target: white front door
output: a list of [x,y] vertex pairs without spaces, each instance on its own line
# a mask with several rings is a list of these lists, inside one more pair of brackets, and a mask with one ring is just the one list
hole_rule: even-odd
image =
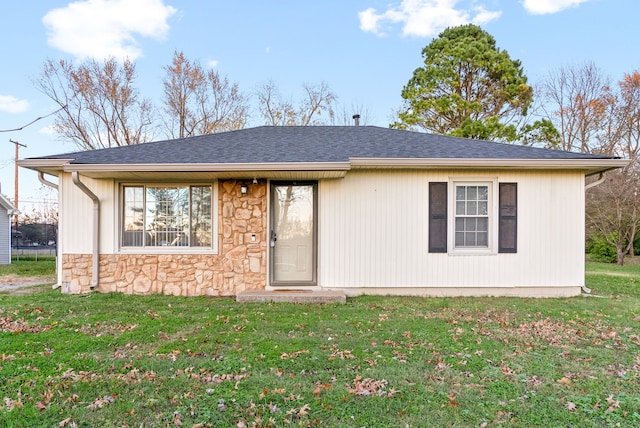
[[316,228],[317,182],[271,182],[271,216],[270,235],[271,285],[277,286],[316,285]]

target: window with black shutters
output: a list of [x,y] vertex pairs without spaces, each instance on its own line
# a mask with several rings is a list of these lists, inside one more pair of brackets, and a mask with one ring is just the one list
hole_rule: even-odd
[[430,253],[517,253],[517,183],[497,183],[496,181],[464,180],[445,182],[429,182],[429,203],[428,248]]

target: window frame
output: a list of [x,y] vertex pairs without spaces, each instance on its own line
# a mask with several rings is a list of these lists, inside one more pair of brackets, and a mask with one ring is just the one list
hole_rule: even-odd
[[[175,182],[155,181],[120,182],[118,188],[118,203],[116,207],[118,221],[116,238],[117,246],[120,252],[124,253],[167,254],[184,253],[195,254],[218,254],[218,210],[219,206],[218,195],[218,181],[197,181]],[[191,188],[199,186],[211,186],[211,246],[205,246],[127,246],[123,245],[124,236],[125,206],[125,188],[130,187],[143,187],[143,206],[146,202],[146,193],[148,187],[185,187],[189,188],[188,196],[189,208],[189,219],[191,215],[191,208],[192,195]],[[146,212],[142,217],[146,217]]]
[[[447,222],[448,248],[448,253],[454,255],[497,254],[498,232],[498,215],[499,211],[498,206],[499,199],[498,188],[498,179],[484,177],[480,178],[459,177],[448,180],[448,211],[450,214]],[[456,210],[456,194],[458,186],[488,186],[488,198],[487,211],[488,227],[487,246],[470,247],[456,246],[455,236],[456,230],[456,219],[458,218]]]

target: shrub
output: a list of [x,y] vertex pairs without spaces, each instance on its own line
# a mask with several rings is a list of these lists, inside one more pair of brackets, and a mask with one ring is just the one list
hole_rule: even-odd
[[617,262],[617,254],[616,249],[613,245],[609,244],[601,234],[593,234],[588,239],[586,245],[586,252],[591,256],[593,260],[602,262],[611,263]]

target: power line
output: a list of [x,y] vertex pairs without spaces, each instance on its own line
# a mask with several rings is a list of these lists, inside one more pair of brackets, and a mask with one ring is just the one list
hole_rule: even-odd
[[12,129],[4,130],[0,130],[0,133],[9,132],[19,131],[22,130],[27,127],[40,120],[46,118],[55,114],[62,110],[67,108],[66,104],[55,111],[51,113],[44,116],[39,117],[26,124],[21,127]]

